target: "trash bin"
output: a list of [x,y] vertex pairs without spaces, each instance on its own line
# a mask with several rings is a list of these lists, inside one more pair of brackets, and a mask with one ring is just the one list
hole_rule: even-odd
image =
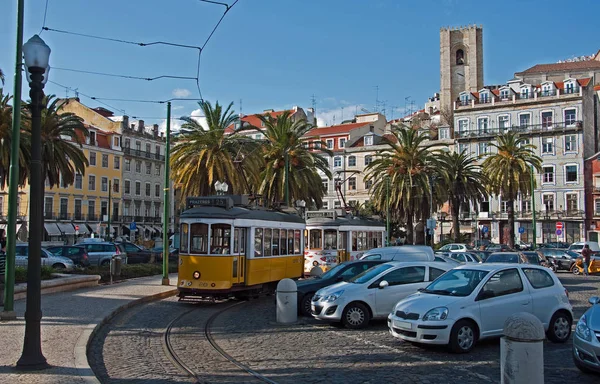
[[112,257],[111,264],[111,275],[116,276],[120,276],[121,274],[122,258],[119,256],[117,256],[116,255]]

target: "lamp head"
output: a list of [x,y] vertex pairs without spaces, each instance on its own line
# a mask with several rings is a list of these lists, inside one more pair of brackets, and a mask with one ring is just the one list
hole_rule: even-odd
[[49,58],[51,50],[45,43],[38,35],[33,35],[23,46],[23,53],[26,67],[29,68],[36,67],[46,69],[49,64]]

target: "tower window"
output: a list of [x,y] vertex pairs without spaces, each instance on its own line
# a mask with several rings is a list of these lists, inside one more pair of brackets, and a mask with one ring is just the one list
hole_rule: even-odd
[[456,51],[456,65],[464,65],[464,51],[461,49],[460,49]]

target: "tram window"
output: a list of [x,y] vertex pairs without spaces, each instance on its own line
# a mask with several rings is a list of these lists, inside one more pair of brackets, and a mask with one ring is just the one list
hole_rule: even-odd
[[272,238],[272,255],[277,257],[280,253],[279,246],[279,241],[280,233],[279,229],[273,229]]
[[272,240],[272,229],[268,228],[267,228],[265,229],[264,230],[264,256],[271,256],[272,254],[271,248]]
[[255,237],[254,241],[255,249],[255,257],[262,257],[263,255],[263,229],[259,228],[255,228]]
[[292,230],[288,230],[288,245],[287,250],[288,248],[288,254],[294,254],[294,231]]
[[361,251],[368,250],[367,236],[367,232],[363,231],[359,231],[358,234],[358,243],[357,248],[358,246],[358,251]]
[[301,241],[300,232],[299,230],[295,230],[294,233],[294,254],[301,254]]
[[348,232],[344,231],[338,233],[338,249],[341,250],[347,250],[347,242]]
[[280,255],[286,255],[287,253],[287,231],[283,229],[281,229],[280,232]]
[[240,232],[238,228],[235,228],[234,231],[234,246],[233,253],[235,254],[239,254],[239,234]]
[[208,224],[200,223],[191,224],[191,250],[190,248],[191,253],[207,254],[208,246]]
[[[247,229],[245,228],[240,228],[240,254],[245,254],[246,236]],[[243,276],[243,271],[242,273],[242,278]]]
[[322,247],[322,233],[321,229],[313,229],[311,230],[310,231],[310,241],[309,245],[310,249],[321,249]]
[[182,253],[188,252],[189,229],[188,224],[182,224],[181,231],[180,249]]
[[367,250],[373,248],[373,239],[374,233],[370,231],[368,231],[367,234],[367,240],[365,250]]
[[325,230],[324,231],[324,243],[325,241],[324,249],[329,250],[335,250],[337,245],[337,230],[327,229]]
[[227,224],[211,224],[211,254],[230,254],[231,225]]
[[377,232],[376,235],[376,243],[375,247],[377,248],[382,247],[382,243],[383,233],[379,232]]
[[353,231],[352,234],[352,251],[358,251],[358,235],[356,231]]

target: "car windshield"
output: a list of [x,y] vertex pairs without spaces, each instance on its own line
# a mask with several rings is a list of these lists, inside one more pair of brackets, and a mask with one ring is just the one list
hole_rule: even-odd
[[432,283],[424,289],[419,291],[422,292],[432,294],[455,296],[459,296],[464,297],[470,295],[489,272],[490,271],[463,269],[456,269],[447,272],[438,278]]
[[478,255],[480,254],[474,253],[470,253],[470,256],[478,262],[482,262],[482,260],[480,256]]
[[574,258],[577,258],[581,256],[579,253],[569,250],[570,251],[566,251],[565,253],[570,256]]
[[569,248],[572,250],[581,250],[583,249],[583,245],[573,245]]
[[351,283],[362,284],[366,283],[376,276],[388,269],[392,268],[392,265],[386,264],[382,264],[375,267],[369,269],[352,278],[347,281]]
[[343,264],[339,264],[330,269],[325,273],[320,276],[317,276],[317,278],[322,279],[327,279],[332,278],[338,274],[340,273],[344,266]]
[[494,253],[489,256],[486,260],[487,263],[518,263],[519,259],[517,254],[513,253]]

